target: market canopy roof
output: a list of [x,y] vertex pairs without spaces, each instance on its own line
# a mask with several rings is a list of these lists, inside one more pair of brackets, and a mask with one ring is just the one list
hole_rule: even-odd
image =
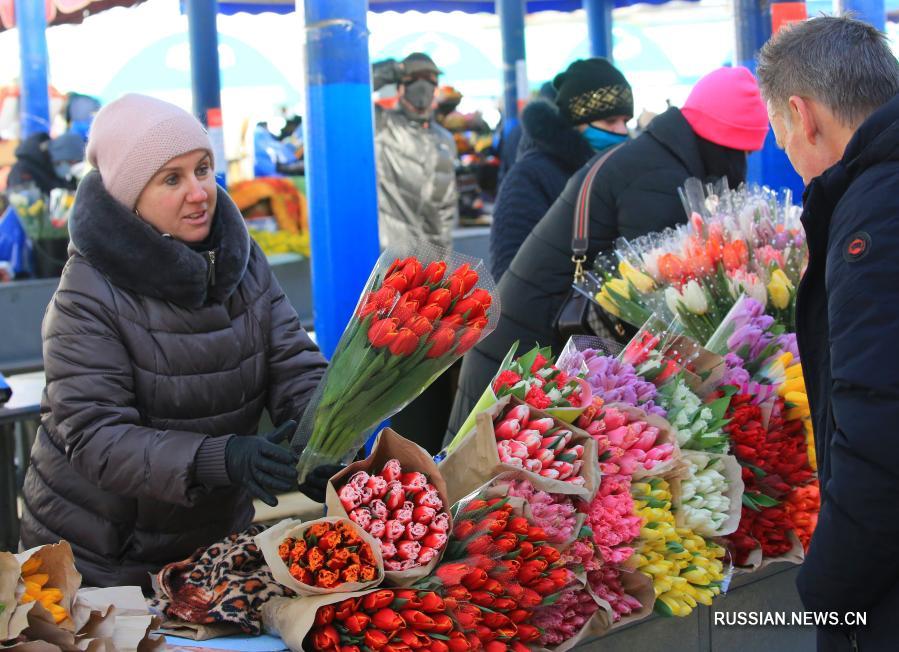
[[[47,25],[74,24],[82,23],[87,16],[115,7],[126,7],[136,5],[147,0],[46,0]],[[11,28],[15,26],[15,0],[0,0],[0,31]],[[36,2],[42,0],[30,0]]]

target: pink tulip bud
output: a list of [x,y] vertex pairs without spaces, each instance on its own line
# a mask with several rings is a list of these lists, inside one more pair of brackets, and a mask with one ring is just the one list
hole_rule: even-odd
[[408,491],[416,490],[424,488],[428,483],[427,478],[424,474],[417,472],[401,473],[400,481],[404,489]]
[[628,418],[625,413],[615,408],[608,408],[604,411],[603,418],[606,429],[615,429],[623,426],[628,423]]
[[527,470],[538,474],[541,469],[542,471],[543,466],[541,461],[537,459],[528,459],[524,461],[524,468]]
[[381,549],[382,559],[387,560],[392,558],[396,556],[397,550],[394,542],[381,540]]
[[387,540],[393,541],[402,537],[405,532],[405,525],[397,520],[387,520],[384,536]]
[[419,564],[417,560],[404,560],[398,561],[397,559],[389,560],[389,567],[387,562],[385,562],[385,569],[391,571],[401,572],[409,570],[418,566]]
[[658,428],[654,427],[648,427],[643,432],[638,440],[634,443],[633,448],[638,448],[648,452],[655,443],[658,437]]
[[584,462],[582,460],[578,460],[574,462],[572,466],[573,466],[572,475],[576,475],[580,473],[580,472],[583,467]]
[[528,428],[536,431],[541,435],[543,435],[554,427],[554,420],[549,417],[543,417],[543,418],[531,420],[528,424]]
[[384,535],[386,530],[386,526],[385,521],[379,519],[375,519],[371,521],[368,531],[371,535],[377,539],[381,539]]
[[537,451],[533,457],[541,461],[542,465],[545,467],[549,466],[555,459],[555,452],[550,449],[544,448]]
[[584,446],[580,444],[576,444],[570,447],[566,450],[566,454],[567,453],[575,455],[576,459],[582,459],[584,454]]
[[595,436],[605,431],[604,422],[600,421],[593,421],[587,426],[586,431],[589,435]]
[[404,501],[405,493],[401,484],[399,481],[393,481],[389,483],[387,492],[384,501],[388,509],[392,511],[400,507]]
[[632,475],[638,466],[637,460],[632,456],[628,455],[621,458],[618,467],[618,473],[628,475]]
[[433,488],[421,491],[415,496],[415,504],[418,506],[428,507],[437,510],[443,509],[443,503],[436,488]]
[[355,523],[365,530],[367,531],[372,520],[371,512],[366,507],[360,507],[353,510],[349,513],[349,518]]
[[617,446],[621,446],[624,439],[627,434],[627,430],[626,426],[622,426],[611,430],[606,430],[606,436],[611,445]]
[[427,525],[421,523],[411,522],[406,525],[406,534],[407,538],[414,541],[418,541],[428,534],[428,529]]
[[551,479],[559,479],[560,474],[559,471],[553,468],[543,468],[538,474],[542,476]]
[[349,484],[347,484],[340,488],[338,492],[338,497],[344,509],[348,513],[362,504],[362,496],[359,488]]
[[438,550],[427,546],[423,546],[419,551],[418,562],[422,565],[426,565],[436,558],[439,554]]
[[387,520],[389,514],[389,510],[383,500],[377,499],[373,499],[369,505],[369,508],[374,518],[383,520]]
[[364,471],[358,471],[351,476],[347,483],[358,488],[361,490],[367,483],[370,477],[368,473]]
[[643,421],[636,421],[629,424],[629,430],[638,435],[643,433],[647,427],[647,423]]
[[431,522],[437,514],[437,509],[426,506],[417,506],[413,512],[413,522],[420,523],[426,525],[430,524]]
[[446,512],[442,512],[435,517],[429,525],[430,530],[434,532],[445,533],[449,531],[449,516]]
[[506,457],[500,456],[500,462],[507,465],[520,468],[524,468],[524,464],[522,459],[514,457]]
[[386,479],[379,475],[375,475],[370,477],[366,485],[373,493],[375,498],[381,498],[386,494],[388,483]]
[[646,459],[646,453],[643,449],[637,448],[633,448],[628,451],[630,457],[632,457],[636,462],[641,463]]
[[573,476],[566,480],[571,484],[578,486],[584,486],[586,483],[586,479],[582,476]]
[[499,441],[512,439],[517,436],[521,429],[520,421],[507,419],[500,423],[495,429],[495,436]]
[[657,460],[661,461],[669,459],[675,450],[673,444],[667,443],[652,448],[647,454],[647,460]]
[[397,459],[391,459],[386,462],[380,475],[389,483],[399,480],[402,471],[400,463]]
[[530,410],[529,406],[525,404],[521,404],[512,408],[505,414],[504,418],[518,420],[523,427],[526,426],[530,417]]
[[417,541],[411,541],[405,540],[397,543],[397,555],[400,559],[407,560],[416,560],[422,545]]
[[540,434],[535,430],[529,430],[531,429],[520,432],[515,438],[515,441],[523,443],[526,447],[529,455],[531,455],[539,449],[542,441]]
[[371,502],[374,497],[373,490],[367,486],[365,486],[360,489],[362,504],[367,505]]
[[399,560],[395,559],[388,559],[384,561],[384,566],[386,571],[391,571],[398,572],[401,570],[403,562]]
[[422,539],[422,545],[428,547],[438,550],[441,550],[448,540],[447,534],[442,532],[434,532],[432,531]]
[[401,508],[394,511],[392,518],[396,521],[404,525],[404,526],[412,521],[413,517],[413,510],[406,508]]
[[568,462],[558,461],[554,461],[550,468],[557,471],[558,473],[557,479],[564,480],[571,476],[573,472],[573,465]]

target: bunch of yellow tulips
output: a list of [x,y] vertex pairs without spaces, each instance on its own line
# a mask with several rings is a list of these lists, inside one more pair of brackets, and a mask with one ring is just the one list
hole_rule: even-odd
[[20,599],[20,603],[25,604],[32,602],[39,602],[53,617],[57,624],[67,619],[69,615],[66,609],[60,604],[64,596],[58,588],[52,588],[45,586],[49,580],[49,574],[39,572],[42,562],[38,557],[32,557],[21,566],[22,579],[25,585],[25,591]]
[[817,470],[814,435],[808,398],[800,361],[795,360],[791,353],[785,352],[778,358],[778,362],[782,365],[785,371],[785,380],[778,390],[779,394],[786,403],[785,418],[789,420],[802,420],[806,436],[809,462],[812,469]]
[[698,604],[710,605],[714,596],[720,594],[724,573],[722,558],[726,553],[722,547],[696,534],[688,528],[677,528],[672,510],[670,486],[663,478],[653,478],[642,482],[633,482],[632,489],[636,514],[642,517],[641,543],[631,560],[635,568],[652,578],[656,597],[656,611],[664,615],[681,617],[688,616]]

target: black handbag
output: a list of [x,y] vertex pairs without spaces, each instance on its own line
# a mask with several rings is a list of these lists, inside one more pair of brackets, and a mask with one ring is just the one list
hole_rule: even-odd
[[561,348],[572,335],[592,335],[625,343],[633,329],[617,318],[606,311],[591,298],[592,292],[583,286],[586,279],[584,269],[589,241],[590,197],[593,182],[600,168],[621,145],[608,151],[591,166],[580,188],[574,214],[572,242],[572,261],[575,265],[573,282],[556,316],[554,323],[554,348]]

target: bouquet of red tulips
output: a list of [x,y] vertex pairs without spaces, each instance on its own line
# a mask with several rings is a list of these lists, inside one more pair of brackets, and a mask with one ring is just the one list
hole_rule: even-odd
[[327,489],[326,502],[330,514],[347,515],[349,519],[371,535],[379,544],[386,572],[386,580],[395,585],[407,585],[428,574],[436,564],[445,546],[452,523],[450,515],[445,483],[433,459],[420,447],[389,429],[385,428],[379,435],[371,455],[365,460],[354,463],[332,478]]
[[351,458],[379,424],[397,412],[417,396],[454,362],[494,329],[498,316],[493,282],[480,260],[472,259],[429,246],[419,246],[416,255],[400,258],[390,249],[384,252],[375,267],[357,306],[332,358],[327,373],[303,416],[292,446],[303,453],[298,467],[301,479],[314,467]]

